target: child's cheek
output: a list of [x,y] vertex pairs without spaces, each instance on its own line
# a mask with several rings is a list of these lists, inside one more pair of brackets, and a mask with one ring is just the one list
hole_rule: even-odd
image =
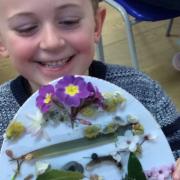
[[10,42],[9,46],[12,48],[9,48],[10,55],[12,59],[18,59],[20,61],[24,61],[28,60],[32,57],[34,56],[34,50],[35,48],[33,44],[30,40],[23,38],[18,37],[14,37],[8,42]]
[[74,48],[75,49],[80,52],[82,53],[85,52],[91,51],[93,46],[94,46],[94,43],[92,34],[87,32],[88,33],[80,33],[75,35],[77,36],[72,36],[71,39],[71,44]]

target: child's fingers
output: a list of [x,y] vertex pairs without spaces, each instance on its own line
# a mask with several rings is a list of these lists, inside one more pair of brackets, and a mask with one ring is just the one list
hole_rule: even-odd
[[175,170],[173,174],[173,180],[180,180],[180,157],[176,162]]

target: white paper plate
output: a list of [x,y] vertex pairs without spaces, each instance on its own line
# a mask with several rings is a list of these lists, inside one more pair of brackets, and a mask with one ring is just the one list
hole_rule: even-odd
[[[92,82],[93,85],[98,87],[99,91],[104,93],[118,91],[127,101],[124,109],[120,109],[113,114],[119,115],[123,118],[130,114],[138,117],[139,122],[144,126],[145,132],[154,132],[159,136],[155,142],[147,142],[143,144],[143,153],[140,159],[143,169],[147,170],[153,167],[157,167],[165,165],[169,165],[174,163],[174,158],[171,151],[167,141],[164,135],[153,117],[149,111],[137,100],[131,95],[127,92],[121,88],[115,85],[105,81],[99,79],[86,76],[81,76],[88,82]],[[52,126],[45,127],[45,130],[48,134],[51,140],[52,141],[47,141],[45,138],[38,140],[33,136],[31,134],[27,134],[20,139],[15,143],[10,142],[12,141],[4,141],[2,146],[0,158],[0,180],[8,180],[12,175],[17,164],[9,161],[9,159],[5,153],[6,149],[12,149],[16,156],[18,156],[36,149],[47,145],[78,138],[82,135],[80,130],[77,128],[72,129],[72,128],[62,124],[56,127]],[[60,169],[63,165],[70,161],[77,161],[83,164],[89,163],[90,159],[84,157],[90,157],[93,152],[96,152],[97,154],[106,155],[111,152],[114,148],[114,143],[109,144],[77,152],[62,156],[45,159],[40,161],[46,162],[50,162],[51,166],[54,168]],[[14,118],[22,122],[27,127],[30,123],[27,114],[36,114],[37,109],[36,105],[36,98],[39,93],[36,92],[29,98],[19,110]],[[93,172],[86,172],[86,174],[92,173],[97,174],[103,176],[105,180],[117,180],[121,179],[121,174],[119,170],[112,165],[104,164],[94,169]],[[34,161],[30,163],[24,163],[21,169],[21,175],[16,179],[23,179],[29,174],[35,174],[35,169],[33,165]],[[103,123],[108,121],[112,118],[112,113],[105,113],[95,119],[94,122],[98,122]],[[54,84],[58,81],[56,80],[51,83]]]

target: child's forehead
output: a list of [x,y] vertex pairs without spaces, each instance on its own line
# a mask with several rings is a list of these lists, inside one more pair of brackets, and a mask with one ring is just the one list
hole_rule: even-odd
[[92,8],[92,1],[94,0],[39,0],[41,1],[33,0],[28,1],[26,0],[0,0],[0,13],[1,17],[3,12],[12,14],[17,13],[24,11],[24,12],[29,11],[42,11],[40,10],[44,11],[44,12],[54,8],[55,9],[59,7],[66,7],[66,8],[70,6],[72,7],[73,5],[82,8],[88,8],[88,10],[90,5]]
[[[75,2],[74,3],[82,4],[87,3],[92,4],[96,4],[96,2],[100,1],[98,0],[42,0],[39,2],[44,3],[48,3],[50,2],[51,4],[55,3],[59,4],[58,3],[62,4],[60,3],[67,4]],[[29,1],[25,0],[0,0],[0,4],[10,4],[8,5],[19,3],[24,3],[22,2],[26,3]],[[37,4],[37,1],[30,0],[29,2],[32,3],[36,2]]]

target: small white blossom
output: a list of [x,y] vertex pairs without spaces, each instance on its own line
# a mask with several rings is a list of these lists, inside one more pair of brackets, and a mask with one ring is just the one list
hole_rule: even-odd
[[134,136],[130,130],[128,130],[126,131],[124,136],[118,136],[117,144],[117,148],[120,150],[129,150],[131,152],[135,152],[137,148],[137,145],[140,139],[139,136],[135,135]]
[[146,133],[144,136],[147,140],[152,141],[156,140],[158,137],[157,132],[153,131],[149,133]]
[[128,122],[131,123],[138,123],[139,121],[137,117],[133,115],[128,115],[127,118]]
[[30,120],[31,123],[28,128],[30,131],[31,132],[34,134],[38,133],[38,131],[40,131],[45,122],[42,114],[39,110],[37,110],[35,115],[27,114],[27,116]]
[[39,162],[39,161],[35,163],[36,173],[38,175],[40,175],[44,173],[49,167],[49,163],[43,162]]
[[49,136],[48,135],[43,129],[44,126],[46,122],[43,117],[43,114],[39,111],[41,110],[37,110],[35,115],[28,114],[26,115],[30,120],[30,125],[28,126],[28,130],[32,135],[37,136],[37,137],[42,136],[46,139],[49,140]]

